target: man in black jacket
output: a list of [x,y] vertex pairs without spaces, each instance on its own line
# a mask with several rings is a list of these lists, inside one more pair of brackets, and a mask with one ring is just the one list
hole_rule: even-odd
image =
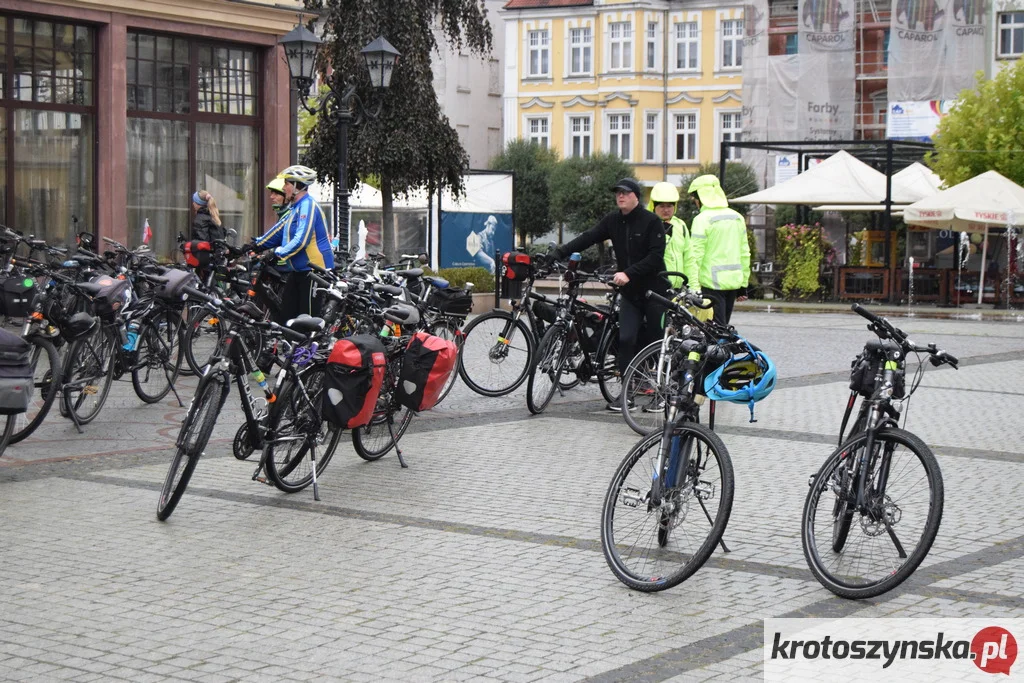
[[[622,375],[639,349],[662,335],[663,308],[645,298],[648,289],[662,293],[668,289],[668,281],[658,274],[664,270],[665,234],[661,218],[641,207],[642,193],[640,185],[633,179],[627,178],[619,181],[614,188],[618,210],[607,215],[593,228],[555,250],[555,256],[560,259],[607,239],[611,239],[619,271],[614,274],[613,282],[621,288],[619,319],[619,342],[617,352],[618,367]],[[621,410],[621,396],[607,407],[614,411]]]

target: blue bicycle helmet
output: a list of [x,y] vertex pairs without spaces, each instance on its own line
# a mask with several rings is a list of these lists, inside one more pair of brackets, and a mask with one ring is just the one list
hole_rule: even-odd
[[748,404],[751,415],[750,422],[757,422],[754,418],[754,404],[768,396],[774,388],[777,374],[774,364],[763,352],[754,349],[748,345],[749,351],[741,356],[734,355],[730,360],[706,376],[704,383],[704,394],[711,400]]

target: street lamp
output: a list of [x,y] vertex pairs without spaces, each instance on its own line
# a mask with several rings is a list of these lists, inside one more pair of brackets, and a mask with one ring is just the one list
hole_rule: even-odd
[[[291,78],[298,92],[299,101],[309,113],[315,115],[333,102],[330,115],[336,129],[337,179],[335,190],[335,221],[338,238],[349,238],[349,189],[347,183],[348,128],[353,123],[365,118],[375,118],[379,115],[381,101],[373,111],[368,110],[356,91],[355,85],[344,79],[336,69],[327,83],[328,91],[312,109],[306,101],[315,76],[322,41],[301,24],[280,39],[288,64]],[[401,54],[381,35],[360,51],[366,65],[373,88],[384,89],[389,87],[394,68]]]

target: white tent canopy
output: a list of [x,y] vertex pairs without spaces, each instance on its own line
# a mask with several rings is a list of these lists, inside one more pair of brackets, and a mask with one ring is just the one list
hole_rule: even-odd
[[908,224],[965,232],[986,232],[989,225],[1003,226],[1024,223],[1024,188],[995,171],[988,171],[936,194],[913,203],[905,209],[904,221]]
[[938,175],[919,162],[916,162],[892,175],[892,190],[894,203],[911,203],[936,194],[940,191],[942,181]]

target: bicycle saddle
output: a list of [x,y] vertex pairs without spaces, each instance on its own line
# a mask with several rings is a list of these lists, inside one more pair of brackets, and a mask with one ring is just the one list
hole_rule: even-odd
[[426,276],[421,279],[434,287],[440,289],[444,289],[448,288],[450,284],[448,280],[439,277],[433,276]]
[[389,321],[404,325],[415,325],[419,323],[420,317],[418,310],[412,306],[401,304],[396,304],[384,310],[383,315]]
[[299,332],[308,336],[316,332],[322,331],[325,326],[325,322],[323,318],[315,317],[306,314],[302,314],[297,317],[287,321],[286,326],[294,331]]
[[405,277],[422,277],[424,272],[422,268],[412,268],[410,269],[393,271],[398,275]]
[[392,296],[401,296],[403,290],[401,287],[381,284],[374,284],[373,291],[379,294],[386,294]]

